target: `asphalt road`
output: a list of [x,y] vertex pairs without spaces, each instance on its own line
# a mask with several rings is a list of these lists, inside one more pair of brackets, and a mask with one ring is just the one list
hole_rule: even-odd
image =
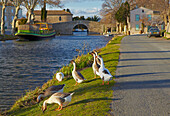
[[145,36],[127,36],[123,38],[120,49],[121,55],[120,53],[120,58],[119,63],[117,67],[116,73],[116,77],[115,81],[117,82],[115,85],[113,94],[114,100],[111,106],[113,110],[112,112],[114,116],[170,116],[170,40],[164,40],[160,38],[149,38]]

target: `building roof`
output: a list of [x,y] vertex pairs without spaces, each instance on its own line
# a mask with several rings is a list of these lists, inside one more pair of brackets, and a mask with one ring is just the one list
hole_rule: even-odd
[[[74,15],[72,13],[62,10],[47,10],[47,15]],[[34,10],[34,14],[37,15],[41,15],[41,10]]]
[[138,7],[131,10],[132,11],[139,9],[145,9],[152,10],[152,11],[154,10],[143,7]]

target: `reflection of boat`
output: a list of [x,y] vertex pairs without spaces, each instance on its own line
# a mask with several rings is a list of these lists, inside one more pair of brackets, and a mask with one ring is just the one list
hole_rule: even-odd
[[48,38],[54,37],[56,33],[55,30],[52,29],[52,25],[50,25],[46,23],[34,23],[36,24],[31,24],[19,25],[18,29],[18,33],[14,34],[17,36],[21,39],[33,41],[38,40],[42,40]]

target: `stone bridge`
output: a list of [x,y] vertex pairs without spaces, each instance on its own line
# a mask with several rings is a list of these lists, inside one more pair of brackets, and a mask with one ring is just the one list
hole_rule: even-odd
[[65,35],[69,34],[73,34],[73,30],[75,27],[75,26],[79,25],[83,25],[88,28],[87,29],[88,34],[102,34],[104,31],[105,25],[100,23],[100,22],[91,21],[83,20],[78,20],[76,21],[65,22],[59,23],[55,23],[53,24],[53,28],[56,30],[57,34],[65,34]]

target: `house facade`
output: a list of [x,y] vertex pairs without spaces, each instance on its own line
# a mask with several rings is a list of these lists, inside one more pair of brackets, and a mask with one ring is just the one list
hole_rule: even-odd
[[[12,4],[8,3],[5,10],[5,29],[11,29],[12,28],[12,24],[11,26],[15,13],[15,8]],[[19,10],[18,18],[21,18],[22,16],[22,9]],[[2,6],[0,3],[0,16],[2,16]]]
[[[62,10],[47,10],[47,20],[45,20],[49,23],[56,23],[67,22],[72,21],[72,18],[73,14],[69,12]],[[34,12],[35,16],[35,20],[33,21],[40,21],[41,23],[41,10],[35,10]]]
[[160,15],[160,11],[154,11],[150,9],[148,9],[144,7],[140,7],[130,11],[130,33],[133,34],[139,34],[143,33],[147,34],[150,26],[158,26],[160,30],[164,27],[162,27],[163,23],[162,25],[163,20]]

